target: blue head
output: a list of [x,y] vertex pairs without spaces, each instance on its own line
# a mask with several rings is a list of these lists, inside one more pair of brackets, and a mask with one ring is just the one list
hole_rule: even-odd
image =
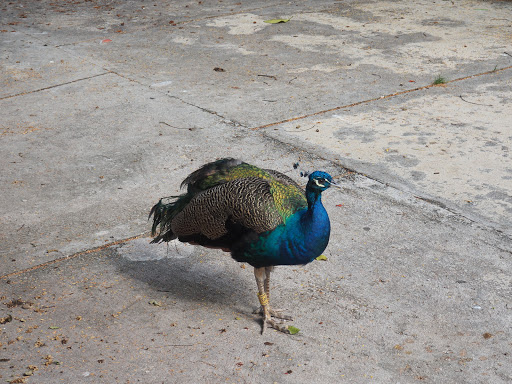
[[307,189],[320,193],[326,190],[332,185],[336,185],[332,179],[331,175],[325,172],[321,171],[315,171],[309,175],[309,180],[307,185]]

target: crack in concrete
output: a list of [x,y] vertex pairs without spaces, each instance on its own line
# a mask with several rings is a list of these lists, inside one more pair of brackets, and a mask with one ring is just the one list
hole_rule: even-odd
[[234,120],[228,118],[214,111],[204,107],[199,106],[184,100],[174,95],[170,95],[166,93],[162,92],[159,93],[161,93],[167,96],[167,97],[175,99],[187,105],[197,108],[202,111],[213,115],[218,117],[223,120],[221,121],[224,123],[230,125],[234,127],[240,127],[248,129],[248,127],[243,125],[243,124]]
[[230,125],[234,127],[240,127],[248,129],[249,128],[241,123],[234,120],[228,118],[216,112],[205,107],[202,107],[182,99],[179,97],[160,90],[154,88],[149,85],[142,82],[140,80],[129,77],[113,70],[109,70],[106,68],[102,68],[105,70],[124,79],[150,89],[156,92],[169,98],[177,100],[182,103],[191,106],[209,114],[219,117],[223,123]]
[[108,71],[103,73],[102,73],[82,78],[73,80],[67,82],[61,83],[46,87],[30,91],[22,92],[17,94],[0,97],[0,100],[3,100],[16,97],[39,92],[55,88],[66,85],[79,82],[85,80],[87,80],[105,75],[110,73],[112,72]]
[[512,66],[501,68],[464,77],[448,81],[442,84],[431,84],[407,90],[373,98],[359,101],[354,103],[340,106],[295,117],[276,122],[271,123],[251,128],[251,130],[257,130],[290,122],[331,112],[352,107],[394,97],[439,86],[444,86],[448,84],[465,80],[482,76],[501,72],[512,69]]
[[100,246],[82,251],[66,256],[27,268],[13,272],[0,276],[0,280],[11,277],[26,273],[40,268],[67,260],[72,259],[76,257],[84,255],[105,249],[115,245],[123,244],[133,240],[150,236],[150,232],[147,231],[141,234],[127,238],[114,241]]
[[263,136],[267,138],[275,141],[283,145],[312,154],[320,159],[327,161],[338,167],[341,167],[351,173],[356,174],[384,186],[407,194],[430,205],[434,206],[462,219],[467,220],[469,223],[477,225],[487,230],[498,234],[498,235],[508,239],[512,239],[512,237],[503,231],[499,224],[477,214],[465,211],[464,208],[448,201],[443,201],[413,188],[400,183],[385,181],[374,175],[370,175],[365,172],[359,171],[353,167],[345,166],[341,160],[327,156],[322,152],[311,150],[311,148],[301,146],[295,142],[290,142],[282,140],[278,137],[264,133]]

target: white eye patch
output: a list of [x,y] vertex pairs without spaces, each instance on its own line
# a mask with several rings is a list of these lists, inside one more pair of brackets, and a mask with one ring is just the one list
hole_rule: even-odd
[[323,188],[325,187],[325,185],[320,183],[319,182],[317,179],[314,179],[315,184],[320,187]]

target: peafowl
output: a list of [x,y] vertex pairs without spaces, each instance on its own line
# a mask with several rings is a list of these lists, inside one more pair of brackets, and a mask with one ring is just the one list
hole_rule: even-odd
[[167,242],[176,239],[180,241],[230,252],[235,261],[249,263],[254,269],[263,320],[262,334],[268,325],[282,332],[290,333],[289,327],[274,319],[292,320],[290,317],[270,308],[269,301],[270,275],[275,265],[301,265],[309,263],[321,254],[328,244],[330,233],[330,221],[321,201],[321,193],[335,184],[328,173],[317,171],[311,173],[305,191],[293,180],[280,172],[260,168],[232,158],[225,158],[205,165],[188,176],[180,186],[188,188],[185,194],[162,199],[151,209],[149,217],[153,216],[152,234],[154,238],[151,243]]

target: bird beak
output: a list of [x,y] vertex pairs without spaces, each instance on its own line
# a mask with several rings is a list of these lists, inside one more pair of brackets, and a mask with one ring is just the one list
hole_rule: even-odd
[[333,181],[331,181],[330,184],[331,186],[341,189],[342,189],[344,188],[340,186],[340,185]]

